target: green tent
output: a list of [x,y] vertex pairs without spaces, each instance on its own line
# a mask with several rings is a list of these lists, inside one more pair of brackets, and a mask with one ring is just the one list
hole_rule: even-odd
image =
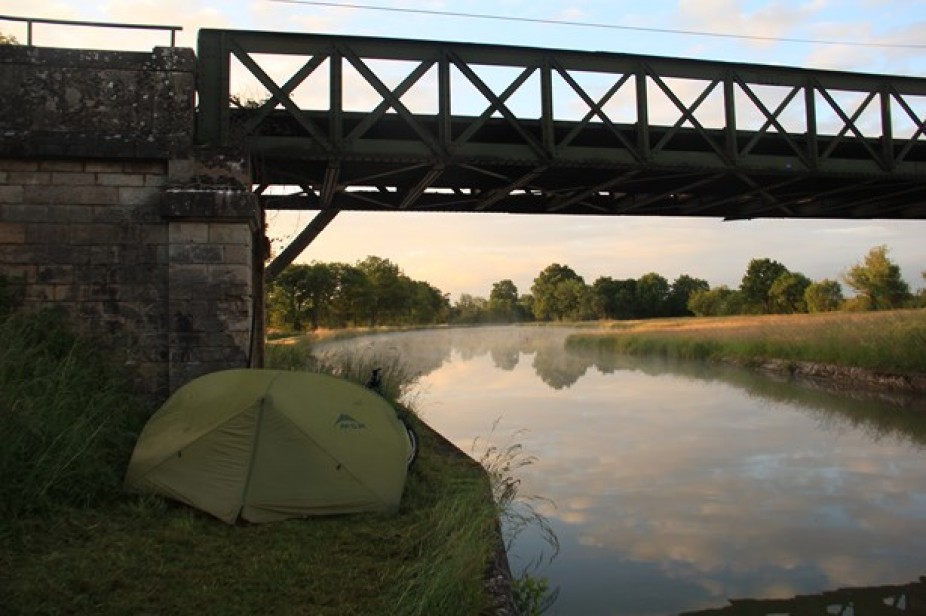
[[229,524],[241,519],[257,523],[314,515],[398,509],[413,448],[406,429],[387,400],[360,385],[326,375],[286,371],[242,369],[216,372],[196,379],[179,389],[150,419],[139,437],[128,468],[125,483],[129,490],[163,495],[206,511]]

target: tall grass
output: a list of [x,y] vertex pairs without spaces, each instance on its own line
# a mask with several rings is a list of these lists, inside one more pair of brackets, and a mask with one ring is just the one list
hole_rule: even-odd
[[[0,513],[0,614],[76,613],[121,614],[131,613],[316,614],[476,615],[488,608],[485,575],[496,546],[496,512],[485,476],[472,461],[446,454],[445,444],[410,412],[407,418],[419,430],[421,450],[417,463],[411,468],[400,509],[397,515],[369,514],[284,521],[276,524],[229,526],[190,508],[155,497],[127,495],[120,491],[126,463],[144,417],[126,382],[93,344],[70,333],[55,313],[9,316],[0,322]],[[364,383],[373,367],[382,367],[384,393],[389,397],[406,392],[412,379],[399,367],[369,358],[342,358],[312,365]],[[308,346],[287,353],[288,366],[306,366]]]
[[264,364],[267,368],[283,370],[311,370],[314,363],[312,355],[312,341],[308,338],[298,338],[294,342],[280,343],[272,343],[265,345]]
[[114,371],[104,354],[93,344],[72,334],[56,312],[47,311],[34,314],[14,314],[0,319],[0,434],[3,440],[0,450],[0,521],[28,514],[48,514],[62,507],[88,507],[118,496],[125,466],[142,420],[139,401],[133,396],[128,380]]
[[374,370],[378,371],[380,381],[376,391],[394,403],[410,404],[409,397],[419,376],[412,373],[407,364],[397,359],[393,354],[383,355],[372,353],[353,353],[337,351],[331,351],[317,355],[313,355],[313,344],[310,338],[302,338],[291,344],[272,344],[267,346],[265,357],[266,368],[286,370],[303,370],[328,374],[364,385],[369,383]]
[[592,347],[632,354],[647,354],[688,359],[737,359],[745,361],[771,359],[822,363],[896,374],[925,374],[926,367],[926,309],[862,313],[829,313],[810,315],[768,315],[764,316],[673,319],[634,322],[630,328],[625,322],[621,330],[571,336],[567,343],[571,348]]
[[524,431],[516,431],[499,444],[491,442],[501,420],[495,420],[490,436],[484,441],[478,438],[472,443],[473,454],[487,473],[500,524],[506,551],[510,551],[517,538],[527,530],[535,531],[551,551],[547,554],[542,551],[532,557],[511,583],[515,605],[524,616],[538,615],[548,610],[556,601],[560,589],[551,589],[547,579],[538,575],[542,565],[553,560],[559,552],[559,541],[548,519],[540,512],[538,505],[556,506],[548,499],[541,496],[523,494],[519,471],[534,464],[537,458],[525,451],[522,443],[518,442]]
[[[513,582],[514,603],[521,613],[530,616],[544,612],[555,602],[559,590],[551,590],[546,579],[535,575],[541,564],[555,557],[559,549],[558,540],[549,523],[535,505],[539,503],[550,504],[546,498],[522,494],[518,472],[536,461],[516,440],[521,433],[512,434],[503,444],[492,444],[497,421],[487,441],[477,440],[473,443],[472,456],[485,473],[486,482],[463,462],[455,472],[466,472],[466,481],[444,474],[435,474],[427,463],[415,469],[416,490],[406,497],[410,510],[426,512],[414,523],[421,535],[422,546],[442,546],[439,552],[423,553],[403,568],[401,590],[394,608],[396,613],[421,614],[443,613],[464,614],[476,613],[479,608],[474,590],[484,582],[488,558],[495,543],[500,523],[504,548],[508,550],[521,533],[529,529],[538,531],[550,549],[550,554],[538,553]],[[268,367],[280,369],[305,369],[330,374],[365,384],[375,368],[380,371],[381,382],[378,392],[398,406],[400,412],[427,440],[433,437],[417,418],[410,419],[409,396],[418,377],[392,354],[381,356],[371,353],[328,352],[314,357],[311,341],[305,338],[268,354]],[[423,507],[416,500],[426,494],[429,500],[435,494],[442,494],[432,507]]]
[[305,370],[332,375],[365,385],[369,383],[374,370],[379,373],[377,392],[397,406],[399,414],[414,427],[422,439],[420,446],[425,453],[412,468],[408,488],[403,498],[404,518],[400,546],[413,551],[413,556],[403,560],[390,601],[392,613],[419,616],[434,614],[477,614],[484,607],[485,599],[483,586],[489,560],[494,546],[496,510],[483,477],[472,467],[444,455],[442,463],[428,453],[440,448],[430,431],[416,418],[408,397],[418,377],[392,355],[385,357],[370,353],[328,352],[315,356],[310,338],[301,338],[293,344],[268,344],[267,368]]
[[409,491],[406,496],[408,517],[405,521],[406,548],[411,547],[411,555],[399,570],[393,612],[419,616],[434,614],[478,614],[486,607],[485,577],[495,546],[495,511],[483,476],[476,467],[452,456],[442,455],[443,461],[438,467],[429,451],[433,452],[437,445],[432,441],[433,435],[419,424],[418,428],[422,436],[424,454],[413,468]]
[[18,524],[16,539],[0,543],[0,614],[88,613],[117,615],[134,613],[269,614],[389,614],[411,616],[438,614],[478,615],[486,608],[485,573],[495,545],[495,514],[484,476],[462,461],[439,453],[434,434],[421,430],[421,455],[410,471],[400,510],[397,515],[369,514],[290,520],[273,524],[228,526],[194,510],[153,497],[129,497],[96,509],[74,510],[49,522],[25,520]]
[[[402,533],[417,553],[402,564],[392,603],[394,613],[421,616],[433,614],[476,614],[482,606],[482,585],[491,548],[495,512],[478,475],[458,464],[452,464],[451,469],[437,465],[427,455],[413,467],[408,489],[403,499],[403,508],[407,516]],[[421,448],[430,449],[436,445],[419,421],[408,419],[414,409],[402,403],[418,378],[393,356],[387,358],[368,353],[329,352],[315,356],[310,338],[301,338],[293,344],[268,345],[267,368],[312,371],[331,375],[365,385],[369,383],[374,370],[378,371],[378,393],[397,406],[399,412],[425,439]]]

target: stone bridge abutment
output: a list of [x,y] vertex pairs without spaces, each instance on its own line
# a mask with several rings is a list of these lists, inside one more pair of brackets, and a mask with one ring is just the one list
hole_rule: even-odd
[[111,348],[114,355],[137,370],[144,388],[159,399],[194,377],[218,369],[259,365],[263,353],[262,272],[266,246],[261,212],[252,190],[247,160],[238,153],[199,148],[194,144],[196,60],[192,49],[158,47],[150,53],[76,50],[0,45],[0,237],[0,270],[25,310],[56,308],[78,328]]

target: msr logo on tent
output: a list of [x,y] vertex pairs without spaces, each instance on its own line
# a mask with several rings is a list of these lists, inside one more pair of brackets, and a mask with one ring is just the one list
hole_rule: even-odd
[[347,414],[341,413],[335,422],[335,425],[342,429],[358,430],[366,428],[364,424]]

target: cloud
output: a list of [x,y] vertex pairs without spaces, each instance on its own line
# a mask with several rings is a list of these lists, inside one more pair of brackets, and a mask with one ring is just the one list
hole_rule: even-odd
[[[826,6],[826,2],[816,1],[801,3],[782,1],[760,3],[760,7],[751,11],[745,8],[745,4],[736,0],[680,0],[678,4],[677,22],[685,29],[716,33],[772,38],[788,37],[798,26],[812,20]],[[762,41],[749,41],[744,44],[765,47],[773,46],[774,42]]]

